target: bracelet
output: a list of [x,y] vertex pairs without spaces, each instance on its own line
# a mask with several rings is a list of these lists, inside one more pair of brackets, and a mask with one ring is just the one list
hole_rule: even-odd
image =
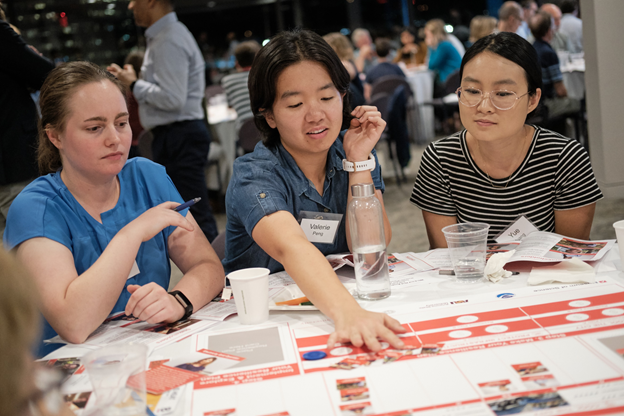
[[344,171],[351,172],[368,171],[372,171],[376,166],[375,159],[371,151],[368,160],[360,162],[350,162],[345,159],[344,158],[342,162]]
[[186,320],[193,312],[193,305],[183,293],[178,290],[175,290],[167,293],[174,297],[179,304],[184,308],[185,312],[183,316],[179,321]]

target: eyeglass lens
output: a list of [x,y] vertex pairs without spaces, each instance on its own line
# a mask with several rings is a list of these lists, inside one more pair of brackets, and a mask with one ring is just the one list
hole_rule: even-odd
[[[511,91],[499,90],[494,90],[489,93],[489,97],[493,105],[497,108],[503,110],[512,108],[517,98],[517,94]],[[462,88],[459,95],[459,99],[465,106],[473,107],[479,104],[484,97],[484,94],[479,89],[469,88],[464,89]]]

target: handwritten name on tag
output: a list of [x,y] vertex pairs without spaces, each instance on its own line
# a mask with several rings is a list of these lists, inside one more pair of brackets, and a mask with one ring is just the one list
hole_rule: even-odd
[[506,229],[495,239],[496,242],[501,243],[516,241],[522,240],[525,237],[530,233],[538,230],[523,214]]
[[313,243],[324,243],[329,244],[333,243],[337,232],[340,221],[336,220],[323,220],[303,218],[301,221],[301,226],[308,240]]

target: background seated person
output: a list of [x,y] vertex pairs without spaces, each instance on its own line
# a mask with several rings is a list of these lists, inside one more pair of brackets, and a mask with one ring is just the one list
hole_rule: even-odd
[[364,85],[364,91],[366,100],[369,101],[371,97],[372,85],[376,81],[385,76],[394,75],[405,78],[405,75],[401,68],[396,64],[391,62],[388,57],[391,49],[391,44],[389,38],[379,38],[375,39],[375,43],[378,59],[378,63],[371,67],[369,71],[366,74],[366,81]]
[[497,24],[497,19],[491,16],[487,16],[479,15],[471,19],[470,26],[470,34],[468,42],[468,47],[473,45],[476,41],[494,32],[496,28]]
[[425,26],[425,41],[429,49],[429,57],[428,68],[436,73],[436,91],[433,92],[435,97],[441,96],[437,91],[440,90],[449,75],[459,69],[462,59],[458,51],[448,39],[444,24],[441,19],[431,19]]
[[[40,97],[41,112],[39,146],[39,165],[42,176],[26,187],[16,199],[10,210],[4,239],[5,247],[15,250],[34,278],[42,299],[41,307],[44,318],[44,340],[59,334],[70,343],[81,343],[113,312],[123,311],[149,323],[177,321],[185,315],[185,310],[175,298],[167,293],[170,275],[170,257],[185,274],[175,288],[183,293],[197,310],[213,298],[224,284],[224,273],[216,255],[188,210],[176,212],[172,209],[184,202],[161,166],[142,158],[127,159],[132,137],[122,84],[92,63],[74,62],[54,68],[44,83]],[[44,355],[61,345],[43,346],[38,353]]]
[[366,29],[362,28],[356,28],[351,35],[352,42],[355,48],[354,53],[355,62],[358,72],[365,73],[376,63],[376,53],[370,32]]
[[[340,282],[324,255],[348,252],[350,242],[349,225],[345,214],[332,244],[310,243],[297,220],[301,211],[344,214],[351,197],[350,186],[359,183],[375,183],[377,197],[383,207],[382,192],[384,188],[379,167],[353,172],[343,171],[343,159],[354,162],[366,161],[372,153],[375,160],[374,148],[386,124],[375,107],[368,106],[358,107],[351,113],[348,99],[349,75],[337,55],[325,41],[313,31],[298,30],[278,34],[258,52],[250,74],[250,95],[257,126],[263,136],[263,142],[258,144],[253,152],[235,160],[233,175],[226,196],[227,211],[225,268],[227,272],[250,267],[267,267],[273,272],[285,269],[311,301],[335,322],[335,331],[328,340],[329,347],[338,342],[350,341],[357,346],[365,345],[376,351],[381,347],[376,337],[381,337],[397,348],[404,345],[393,332],[404,332],[399,323],[385,314],[368,312],[361,308]],[[385,241],[390,242],[391,230],[384,210]]]
[[362,80],[360,78],[360,73],[357,68],[354,61],[354,54],[353,47],[350,40],[346,36],[339,32],[332,32],[323,36],[323,38],[332,48],[336,53],[349,73],[350,79],[349,91],[350,95],[350,101],[353,108],[367,103],[364,97],[364,89]]
[[497,32],[510,32],[515,33],[522,24],[524,17],[524,12],[521,5],[515,1],[506,1],[500,6],[498,13],[498,21]]
[[404,62],[407,68],[408,68],[424,64],[427,53],[427,47],[425,41],[419,41],[416,29],[411,26],[404,28],[400,35],[401,47],[393,60],[394,63]]
[[225,90],[229,106],[235,109],[237,115],[236,124],[236,130],[239,130],[244,121],[253,117],[250,104],[248,85],[248,77],[254,57],[261,47],[258,42],[252,40],[241,42],[234,50],[236,72],[223,77],[221,83]]
[[490,224],[488,239],[490,243],[520,215],[524,215],[540,230],[588,240],[596,202],[602,198],[587,153],[578,142],[536,126],[525,124],[527,116],[537,108],[541,94],[541,71],[534,48],[518,35],[506,31],[479,39],[465,54],[460,71],[461,86],[458,91],[460,115],[465,130],[430,144],[425,150],[410,201],[422,210],[431,248],[446,247],[446,242],[441,229],[449,224],[468,222],[485,222]]
[[531,31],[536,40],[533,45],[537,53],[538,59],[541,66],[543,90],[543,103],[548,109],[548,117],[553,118],[564,114],[577,113],[580,111],[580,101],[567,96],[567,91],[563,81],[563,76],[561,72],[559,59],[557,54],[550,44],[554,37],[554,28],[551,15],[543,11],[541,11],[531,18],[530,25]]

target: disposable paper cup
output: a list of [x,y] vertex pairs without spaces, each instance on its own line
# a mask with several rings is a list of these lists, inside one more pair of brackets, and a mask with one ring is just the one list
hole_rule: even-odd
[[465,281],[474,280],[483,277],[486,257],[487,238],[489,225],[485,223],[461,223],[452,225],[442,228],[449,250],[452,264],[457,281]]
[[619,249],[620,258],[622,263],[623,269],[624,267],[624,220],[621,220],[614,223],[613,226],[615,230],[616,234],[617,242]]
[[95,398],[95,409],[98,415],[109,416],[130,416],[146,414],[146,393],[145,382],[146,360],[148,348],[144,345],[112,344],[86,354],[82,360],[92,385]]
[[269,315],[268,296],[268,276],[271,270],[264,268],[249,268],[236,271],[227,275],[230,282],[239,318],[241,323],[249,325],[258,324],[267,320]]

